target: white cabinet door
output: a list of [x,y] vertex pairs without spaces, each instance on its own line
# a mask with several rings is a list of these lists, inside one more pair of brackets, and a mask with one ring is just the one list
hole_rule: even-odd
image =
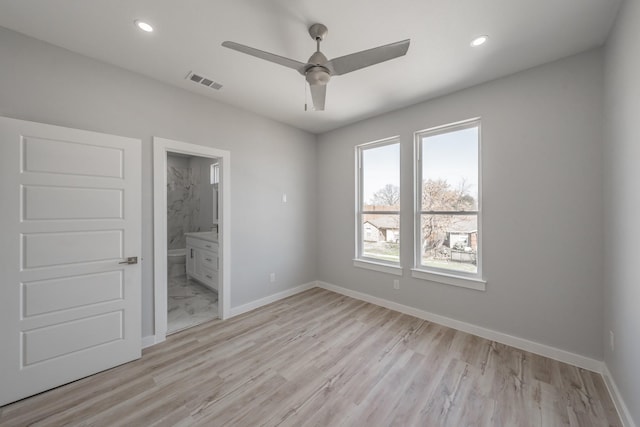
[[186,266],[186,272],[188,276],[195,276],[196,272],[195,268],[196,255],[195,250],[192,246],[187,243]]
[[141,357],[141,327],[140,264],[120,264],[128,257],[139,257],[141,250],[141,145],[140,140],[34,123],[0,117],[0,235],[2,239],[0,260],[0,406]]
[[203,276],[202,265],[202,255],[200,250],[194,243],[194,239],[187,237],[187,252],[186,269],[187,275],[198,280],[202,280]]
[[194,277],[195,277],[202,281],[204,277],[203,262],[203,251],[200,249],[194,248],[195,269],[194,273]]
[[213,242],[187,237],[187,272],[188,276],[217,291],[218,289],[218,244]]

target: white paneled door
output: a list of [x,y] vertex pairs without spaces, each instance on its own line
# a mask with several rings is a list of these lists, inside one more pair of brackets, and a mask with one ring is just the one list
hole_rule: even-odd
[[0,117],[0,406],[138,358],[141,352],[141,276],[139,260],[141,248],[141,144],[139,140]]

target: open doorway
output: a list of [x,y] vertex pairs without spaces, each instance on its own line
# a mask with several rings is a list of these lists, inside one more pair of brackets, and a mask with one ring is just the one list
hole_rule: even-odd
[[225,319],[229,311],[229,169],[230,155],[228,151],[154,137],[154,259],[155,343],[163,341],[166,335],[215,318]]
[[218,223],[219,167],[217,158],[194,156],[168,151],[167,156],[167,272],[167,334],[171,334],[218,318],[218,265],[219,261],[218,232]]

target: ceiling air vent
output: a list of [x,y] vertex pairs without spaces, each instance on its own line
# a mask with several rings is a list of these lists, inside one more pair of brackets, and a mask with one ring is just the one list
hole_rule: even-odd
[[193,72],[189,72],[185,79],[187,79],[207,87],[217,90],[223,87],[221,84],[201,75],[196,74]]

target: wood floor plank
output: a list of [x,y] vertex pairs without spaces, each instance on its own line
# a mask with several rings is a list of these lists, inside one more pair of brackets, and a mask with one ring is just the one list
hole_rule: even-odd
[[599,374],[318,288],[314,288],[225,321],[213,321],[169,336],[165,342],[144,350],[141,359],[0,408],[0,425],[5,426],[300,426],[534,426],[538,427],[595,426],[622,426],[611,398]]

